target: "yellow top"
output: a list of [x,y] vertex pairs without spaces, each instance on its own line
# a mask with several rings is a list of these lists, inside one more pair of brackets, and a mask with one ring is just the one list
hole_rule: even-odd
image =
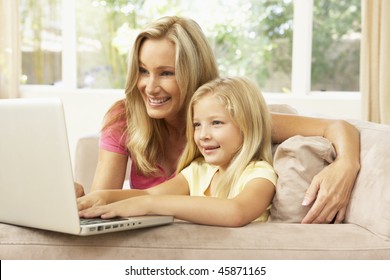
[[[189,166],[182,170],[181,173],[186,179],[189,185],[190,195],[193,196],[205,196],[210,185],[212,179],[218,170],[218,167],[205,162],[203,158],[198,158],[192,162]],[[250,180],[257,178],[264,178],[270,181],[276,186],[277,176],[272,166],[268,162],[262,161],[257,161],[248,165],[239,179],[236,185],[231,188],[228,198],[232,198],[238,195],[245,187]],[[270,205],[262,215],[254,221],[264,222],[268,220]]]

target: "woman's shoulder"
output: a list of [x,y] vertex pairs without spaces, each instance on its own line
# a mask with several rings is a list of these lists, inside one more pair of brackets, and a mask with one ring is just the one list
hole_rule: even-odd
[[121,99],[121,100],[116,101],[108,110],[106,114],[106,119],[116,118],[116,117],[120,116],[124,117],[126,114],[126,107],[125,103],[126,103],[125,99]]
[[126,127],[126,122],[127,124],[126,117],[126,111],[125,100],[123,99],[119,100],[112,105],[107,112],[104,119],[104,125],[103,129],[110,128]]

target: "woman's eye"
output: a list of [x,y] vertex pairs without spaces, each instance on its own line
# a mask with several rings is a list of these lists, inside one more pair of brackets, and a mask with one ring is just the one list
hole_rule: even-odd
[[140,67],[139,70],[139,72],[141,75],[148,74],[148,71],[144,68]]
[[196,128],[200,126],[200,123],[196,122],[194,124],[193,122],[193,127]]
[[214,125],[218,125],[223,124],[222,121],[216,120],[214,121],[212,121],[213,126]]

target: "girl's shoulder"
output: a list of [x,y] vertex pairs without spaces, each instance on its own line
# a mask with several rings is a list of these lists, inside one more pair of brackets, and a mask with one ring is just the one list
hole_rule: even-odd
[[241,177],[242,178],[247,182],[255,178],[264,178],[269,180],[274,184],[276,184],[277,179],[277,175],[274,169],[271,164],[265,161],[254,161],[249,164],[245,169]]
[[188,166],[181,171],[184,174],[203,174],[211,172],[215,172],[216,169],[217,171],[217,167],[206,162],[205,163],[205,159],[203,157],[199,157],[195,159],[188,165]]
[[247,169],[258,169],[256,168],[264,169],[264,168],[273,170],[274,169],[272,165],[266,161],[261,160],[259,161],[255,161],[250,163],[247,167]]

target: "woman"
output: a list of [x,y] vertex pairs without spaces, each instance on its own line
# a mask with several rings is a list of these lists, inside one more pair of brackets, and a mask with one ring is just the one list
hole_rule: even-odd
[[[177,163],[186,143],[186,130],[185,121],[189,100],[198,87],[218,77],[217,65],[211,49],[200,27],[193,20],[177,17],[164,17],[150,24],[137,36],[131,53],[125,99],[116,103],[108,112],[102,132],[98,163],[91,191],[106,189],[119,189],[123,186],[128,159],[131,159],[132,164],[130,178],[132,188],[145,189],[170,179],[175,173]],[[337,152],[337,159],[317,175],[308,190],[303,202],[304,206],[314,203],[302,223],[328,223],[332,221],[339,223],[343,221],[346,209],[356,176],[360,168],[359,157],[359,133],[353,126],[343,121],[321,119],[279,114],[272,114],[272,143],[279,143],[295,135],[312,136],[323,136],[332,142]],[[83,191],[79,191],[78,196],[82,195]]]

